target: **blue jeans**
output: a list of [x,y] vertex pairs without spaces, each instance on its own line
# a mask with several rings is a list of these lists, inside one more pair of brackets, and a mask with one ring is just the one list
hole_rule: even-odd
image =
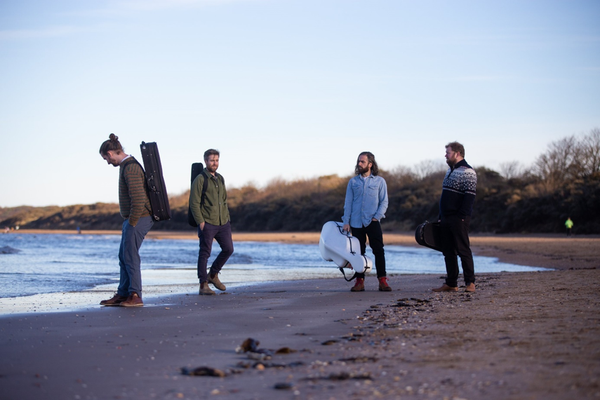
[[213,240],[216,240],[221,248],[221,251],[211,266],[210,274],[215,275],[219,273],[223,266],[232,254],[234,250],[230,223],[229,221],[223,225],[213,225],[205,223],[203,231],[198,225],[199,248],[200,246],[197,267],[197,272],[200,283],[207,282],[207,265],[208,259],[211,255]]
[[136,293],[142,298],[141,259],[140,261],[139,250],[146,235],[153,225],[152,217],[149,216],[140,218],[136,226],[130,225],[128,220],[125,220],[123,224],[121,242],[119,251],[120,281],[117,293],[122,296],[127,296]]

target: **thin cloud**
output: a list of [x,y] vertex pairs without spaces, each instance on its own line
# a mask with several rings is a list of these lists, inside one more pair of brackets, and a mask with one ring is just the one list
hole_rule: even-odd
[[129,1],[113,3],[122,9],[145,10],[156,10],[163,9],[182,8],[222,3],[231,1],[213,0],[129,0]]
[[10,30],[0,31],[0,40],[23,39],[52,38],[66,36],[81,32],[84,29],[72,26],[57,26],[55,27],[51,27],[39,29],[28,29]]
[[217,6],[234,3],[262,2],[266,0],[127,0],[123,1],[111,0],[106,5],[101,8],[93,8],[71,11],[62,12],[62,15],[80,17],[126,17],[134,13],[160,11],[176,9],[190,9],[211,6]]
[[473,75],[471,76],[465,76],[452,78],[451,80],[455,81],[470,82],[484,82],[495,81],[506,80],[506,77],[493,75]]
[[111,3],[108,8],[108,12],[112,11],[116,12],[123,11],[149,11],[184,8],[192,8],[206,6],[210,6],[254,1],[255,2],[261,0],[130,0],[126,1],[115,1]]
[[[126,1],[110,1],[105,8],[58,12],[58,15],[74,17],[122,17],[135,12],[146,12],[158,11],[167,9],[190,8],[247,2],[258,2],[262,0],[130,0]],[[12,29],[0,31],[0,41],[31,39],[63,37],[91,30],[89,26],[84,27],[69,25],[58,26],[28,29]]]

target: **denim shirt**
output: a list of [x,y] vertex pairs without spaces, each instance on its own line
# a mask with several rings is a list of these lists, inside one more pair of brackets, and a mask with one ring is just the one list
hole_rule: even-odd
[[374,218],[379,221],[383,218],[388,206],[388,201],[387,186],[385,180],[379,176],[370,175],[365,178],[360,174],[350,179],[347,188],[344,207],[344,215],[342,218],[343,223],[355,228],[360,228],[368,226]]

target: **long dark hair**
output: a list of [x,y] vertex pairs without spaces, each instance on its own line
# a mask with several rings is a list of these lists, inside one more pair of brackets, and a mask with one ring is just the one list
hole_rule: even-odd
[[379,172],[379,169],[373,153],[365,151],[366,152],[361,152],[357,158],[357,164],[355,168],[355,172],[358,176],[359,172],[358,161],[362,155],[367,156],[368,162],[372,164],[371,170],[371,174],[375,176],[377,176]]
[[104,141],[101,146],[99,151],[102,156],[107,155],[109,151],[113,151],[117,153],[120,153],[124,151],[124,150],[116,135],[113,133],[111,133],[108,140]]

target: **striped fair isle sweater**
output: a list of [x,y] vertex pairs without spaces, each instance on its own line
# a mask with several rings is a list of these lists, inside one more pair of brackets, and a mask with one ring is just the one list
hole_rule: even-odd
[[477,178],[475,170],[463,159],[452,168],[448,170],[443,181],[443,188],[440,200],[440,217],[446,216],[458,215],[463,218],[471,215],[476,194]]
[[145,175],[142,168],[133,157],[129,157],[120,164],[119,195],[120,214],[123,218],[128,219],[130,225],[135,226],[141,217],[151,216],[151,206],[147,195]]

